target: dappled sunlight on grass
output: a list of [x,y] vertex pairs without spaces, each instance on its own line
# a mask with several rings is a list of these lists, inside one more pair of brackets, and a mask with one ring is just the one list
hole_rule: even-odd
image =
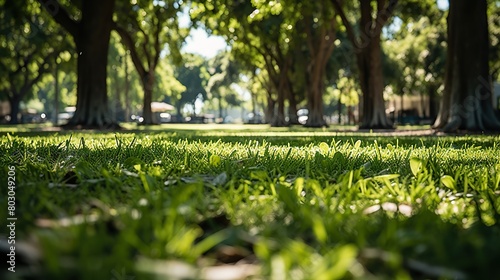
[[17,174],[16,198],[19,218],[23,220],[18,229],[19,241],[38,248],[42,257],[43,268],[33,264],[45,278],[62,278],[80,274],[82,278],[90,278],[93,270],[108,276],[122,268],[141,279],[153,276],[172,278],[171,272],[160,269],[162,264],[186,268],[184,277],[207,274],[215,265],[230,264],[237,268],[248,268],[251,276],[267,278],[277,274],[287,279],[328,279],[380,277],[389,278],[423,276],[462,278],[466,276],[491,275],[498,272],[494,263],[500,256],[499,230],[500,196],[500,157],[499,136],[421,137],[383,137],[368,133],[350,135],[320,130],[310,133],[300,129],[268,129],[264,126],[250,126],[256,130],[239,129],[235,125],[225,130],[194,130],[169,125],[170,129],[144,132],[132,131],[97,133],[82,132],[30,133],[13,133],[0,136],[0,166],[15,165]]

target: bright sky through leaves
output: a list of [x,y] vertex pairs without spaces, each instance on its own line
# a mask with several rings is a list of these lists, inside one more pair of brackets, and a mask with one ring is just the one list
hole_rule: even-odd
[[[191,30],[190,35],[186,40],[185,46],[181,49],[185,52],[199,54],[207,58],[213,57],[220,51],[226,48],[227,44],[223,38],[219,36],[208,35],[203,28],[199,28]],[[180,17],[180,26],[187,26],[191,23],[187,11]],[[444,10],[448,9],[449,4],[447,0],[437,0],[437,4],[440,9]]]
[[[190,36],[186,40],[184,47],[182,49],[183,52],[199,54],[207,58],[213,57],[220,51],[226,48],[227,44],[223,38],[219,36],[208,35],[206,31],[200,28],[190,30]],[[190,25],[190,20],[189,15],[186,10],[179,18],[180,26],[184,27]]]
[[437,0],[437,4],[439,9],[443,10],[447,10],[449,6],[449,4],[448,0]]

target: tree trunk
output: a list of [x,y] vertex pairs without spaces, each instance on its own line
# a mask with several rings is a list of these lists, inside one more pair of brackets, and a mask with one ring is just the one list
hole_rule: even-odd
[[59,80],[58,76],[59,70],[59,66],[57,60],[57,56],[54,60],[55,65],[54,72],[54,117],[53,115],[54,121],[54,125],[56,126],[58,125],[59,117],[58,118],[59,110]]
[[340,93],[338,102],[337,102],[338,118],[338,124],[341,125],[342,119],[342,104],[341,99],[342,93]]
[[348,37],[355,49],[359,73],[360,84],[363,95],[360,101],[359,108],[359,112],[360,128],[370,129],[373,128],[391,128],[392,124],[385,114],[385,105],[383,97],[384,84],[383,79],[380,38],[383,27],[392,15],[399,0],[380,0],[376,1],[376,5],[377,9],[376,14],[373,10],[372,0],[360,0],[360,9],[361,15],[359,23],[360,27],[359,37],[357,36],[354,28],[349,21],[339,0],[331,0],[332,4],[344,23]]
[[315,34],[311,28],[312,22],[308,20],[310,16],[305,18],[308,48],[311,55],[311,60],[307,68],[306,75],[306,86],[308,114],[308,118],[304,127],[327,127],[328,125],[324,119],[323,96],[325,88],[325,75],[327,63],[334,49],[336,36],[336,19],[332,19],[328,24],[324,24]]
[[[287,92],[287,98],[289,102],[288,113],[289,121],[288,119],[288,124],[291,125],[299,125],[298,117],[297,113],[298,109],[297,104],[297,97],[292,85],[292,81],[290,79],[290,73],[286,73],[285,84]],[[294,60],[289,60],[290,64],[292,64]]]
[[130,119],[131,112],[130,107],[129,88],[129,82],[128,63],[128,56],[126,53],[124,58],[125,68],[125,85],[124,89],[125,107],[125,122],[128,122]]
[[11,110],[10,113],[11,118],[9,122],[11,124],[19,124],[19,120],[18,116],[20,111],[20,103],[22,99],[20,94],[13,94],[13,98],[9,98],[10,110]]
[[222,123],[223,117],[223,112],[222,97],[220,93],[219,92],[218,104],[219,118],[221,121]]
[[255,93],[251,92],[251,96],[252,110],[253,115],[256,116],[257,114],[257,103]]
[[154,84],[155,76],[154,71],[150,70],[150,71],[146,72],[146,76],[143,79],[143,88],[144,92],[143,107],[143,117],[144,119],[143,124],[145,125],[149,125],[154,124],[152,110],[151,105],[153,93]]
[[112,109],[113,121],[117,122],[118,123],[121,104],[120,103],[120,97],[121,87],[118,82],[119,81],[118,70],[118,66],[116,66],[114,73],[114,94],[115,92],[114,101],[111,105],[112,105]]
[[107,74],[107,58],[114,6],[114,1],[87,0],[83,2],[82,13],[82,18],[78,25],[78,30],[74,39],[76,44],[78,54],[77,65],[78,80],[77,87],[77,101],[75,114],[69,122],[67,126],[77,126],[85,128],[107,128],[119,126],[112,119],[108,105],[106,82]]
[[426,118],[427,116],[427,112],[429,112],[425,109],[427,109],[426,106],[425,98],[423,92],[420,92],[420,102],[421,110],[422,114],[421,117]]
[[488,52],[489,48],[489,37],[487,17],[487,0],[477,0],[475,1],[450,1],[448,20],[448,49],[445,82],[445,90],[438,117],[434,125],[435,128],[448,132],[460,130],[481,131],[500,131],[500,121],[494,113],[492,101],[492,87],[489,72]]
[[363,94],[362,118],[360,128],[366,129],[381,128],[391,128],[392,124],[385,114],[385,104],[383,96],[384,86],[381,55],[382,53],[380,39],[380,34],[374,34],[357,56],[359,61],[361,86]]
[[[298,118],[297,111],[298,111],[296,97],[295,93],[292,91],[290,87],[291,85],[289,84],[288,87],[289,87],[288,94],[289,108],[288,106],[289,124],[292,125],[296,125],[301,124],[298,122]],[[290,83],[291,82],[288,80],[289,82],[287,82]]]
[[400,108],[398,116],[399,117],[399,121],[402,121],[403,120],[404,102],[404,92],[401,92],[400,99]]
[[285,102],[284,92],[280,91],[278,91],[277,104],[278,104],[277,111],[273,116],[271,123],[271,126],[276,127],[283,127],[288,125],[285,119],[284,108],[285,110],[284,100]]
[[265,115],[265,123],[269,123],[269,125],[272,121],[275,113],[276,101],[272,98],[271,93],[268,93],[267,101],[267,105]]
[[272,118],[271,126],[276,127],[283,127],[289,125],[286,121],[284,111],[285,113],[285,97],[288,96],[287,91],[287,87],[286,83],[288,68],[285,62],[283,67],[280,68],[279,81],[277,87],[276,85],[277,91],[277,102],[278,106],[277,113],[273,115],[273,120]]
[[323,99],[322,100],[323,94],[324,84],[323,79],[323,75],[313,75],[311,80],[307,82],[307,90],[308,118],[305,125],[307,127],[322,127],[327,126],[324,116]]
[[429,105],[429,118],[434,122],[436,119],[438,112],[438,106],[436,98],[437,98],[436,93],[437,88],[433,85],[431,85],[428,87]]
[[176,105],[175,108],[176,106],[177,116],[177,122],[183,122],[182,107],[183,103],[182,105],[181,101],[177,101]]

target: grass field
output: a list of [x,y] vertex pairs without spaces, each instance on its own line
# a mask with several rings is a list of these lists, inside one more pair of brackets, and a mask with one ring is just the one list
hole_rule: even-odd
[[[1,279],[340,279],[494,279],[500,272],[500,136],[403,136],[295,128],[272,129],[266,126],[169,125],[150,130],[142,128],[114,133],[70,132],[31,132],[24,128],[10,134],[6,128],[0,129],[0,159],[1,172],[0,220],[15,216],[16,274],[2,268]],[[0,233],[2,256],[11,252],[6,237],[13,234],[4,228]],[[15,214],[9,217],[8,202],[10,194],[15,197]],[[9,179],[16,184],[9,194]],[[15,172],[15,180],[7,178]]]

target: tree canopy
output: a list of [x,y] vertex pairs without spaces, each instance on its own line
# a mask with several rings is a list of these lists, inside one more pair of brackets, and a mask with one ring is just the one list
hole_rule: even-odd
[[[308,109],[306,127],[324,127],[332,120],[339,122],[345,117],[358,123],[361,128],[392,128],[393,124],[388,117],[388,99],[393,97],[420,98],[422,117],[430,120],[437,119],[434,127],[448,131],[460,129],[475,130],[498,130],[491,82],[500,80],[500,27],[499,4],[492,0],[481,0],[477,4],[438,6],[436,1],[359,0],[355,1],[327,0],[307,2],[294,0],[269,1],[253,0],[164,0],[98,1],[34,0],[23,3],[10,0],[2,0],[1,4],[2,42],[0,70],[6,74],[1,76],[1,98],[11,103],[12,115],[17,116],[21,102],[36,98],[52,98],[57,101],[59,84],[71,81],[65,76],[76,72],[76,112],[69,125],[75,126],[101,128],[116,126],[119,119],[128,120],[132,110],[130,103],[139,103],[146,124],[153,123],[151,102],[167,100],[175,105],[180,116],[185,105],[195,106],[209,100],[204,110],[218,110],[221,118],[224,106],[241,106],[242,98],[234,85],[245,86],[250,93],[254,116],[262,108],[269,123],[274,126],[298,124],[298,109]],[[213,59],[181,52],[191,27],[203,27],[209,34],[224,37],[228,47]],[[474,65],[483,65],[467,78],[458,78]],[[480,102],[467,103],[475,94],[473,88],[479,88]],[[475,120],[457,111],[460,106],[473,113]],[[50,90],[49,73],[54,75],[54,93]],[[468,11],[458,20],[452,20],[462,11]],[[75,67],[60,74],[60,67]],[[481,77],[480,85],[471,81],[474,77]],[[186,20],[189,13],[190,25],[181,22]],[[108,88],[113,101],[109,104]],[[71,91],[61,89],[63,96]],[[117,111],[126,115],[118,118]]]

